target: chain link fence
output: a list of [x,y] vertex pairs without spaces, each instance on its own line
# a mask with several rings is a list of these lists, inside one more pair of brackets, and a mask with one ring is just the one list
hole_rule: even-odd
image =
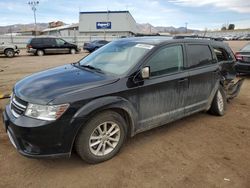
[[[76,44],[80,47],[82,47],[85,42],[88,42],[96,40],[104,40],[104,39],[108,41],[112,41],[117,39],[120,37],[112,36],[90,36],[92,37],[86,36],[78,36],[76,37],[72,36],[68,36],[66,37],[59,37],[61,38],[68,42]],[[22,36],[0,35],[0,43],[9,43],[17,45],[20,48],[26,48],[26,45],[28,41],[32,38],[34,38],[34,36]],[[50,35],[49,37],[51,37]]]

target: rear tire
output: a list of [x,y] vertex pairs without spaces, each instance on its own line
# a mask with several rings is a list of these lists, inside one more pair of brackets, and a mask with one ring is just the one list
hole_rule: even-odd
[[4,53],[7,57],[11,58],[15,56],[15,53],[13,49],[6,49]]
[[80,130],[76,139],[75,144],[76,151],[81,158],[88,163],[92,163],[93,164],[102,162],[110,159],[118,153],[122,146],[126,138],[127,130],[125,120],[117,113],[113,111],[106,111],[98,114],[88,121],[86,125]]
[[76,54],[76,49],[72,48],[71,50],[70,48],[70,54]]
[[38,56],[43,56],[44,55],[44,51],[42,50],[37,50],[36,53]]
[[225,114],[227,101],[226,96],[226,95],[223,88],[220,86],[218,90],[215,95],[210,108],[209,111],[211,114],[219,116],[223,116]]

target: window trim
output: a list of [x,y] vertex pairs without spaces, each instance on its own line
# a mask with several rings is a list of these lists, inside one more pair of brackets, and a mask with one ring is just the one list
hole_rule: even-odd
[[[204,67],[208,67],[210,66],[218,63],[217,58],[215,56],[214,51],[213,53],[212,48],[210,44],[206,43],[185,43],[186,58],[187,60],[186,69],[190,70],[195,69],[199,69]],[[188,50],[188,45],[199,45],[206,46],[208,47],[211,54],[212,59],[213,63],[209,64],[201,65],[193,67],[190,67],[189,57]]]

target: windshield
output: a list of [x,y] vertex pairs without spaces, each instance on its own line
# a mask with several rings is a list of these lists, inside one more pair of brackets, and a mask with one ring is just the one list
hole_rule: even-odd
[[89,66],[94,67],[103,71],[104,72],[119,75],[121,75],[125,73],[131,69],[146,53],[154,47],[154,46],[146,44],[140,44],[133,42],[129,41],[116,41],[108,44],[96,51],[90,54],[80,61],[80,65],[83,66]]

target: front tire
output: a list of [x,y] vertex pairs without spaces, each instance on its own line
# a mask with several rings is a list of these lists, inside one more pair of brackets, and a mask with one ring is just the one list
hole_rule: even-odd
[[80,131],[76,139],[75,146],[77,152],[80,157],[88,163],[92,163],[93,164],[102,162],[110,159],[118,153],[122,146],[126,138],[127,131],[126,124],[123,118],[117,113],[113,111],[105,111],[93,117]]
[[223,116],[225,114],[227,101],[226,96],[226,95],[223,88],[220,85],[220,87],[216,93],[212,102],[209,112],[211,112],[211,114],[219,116]]
[[7,57],[11,58],[15,56],[15,53],[13,49],[6,49],[5,52],[4,52]]

